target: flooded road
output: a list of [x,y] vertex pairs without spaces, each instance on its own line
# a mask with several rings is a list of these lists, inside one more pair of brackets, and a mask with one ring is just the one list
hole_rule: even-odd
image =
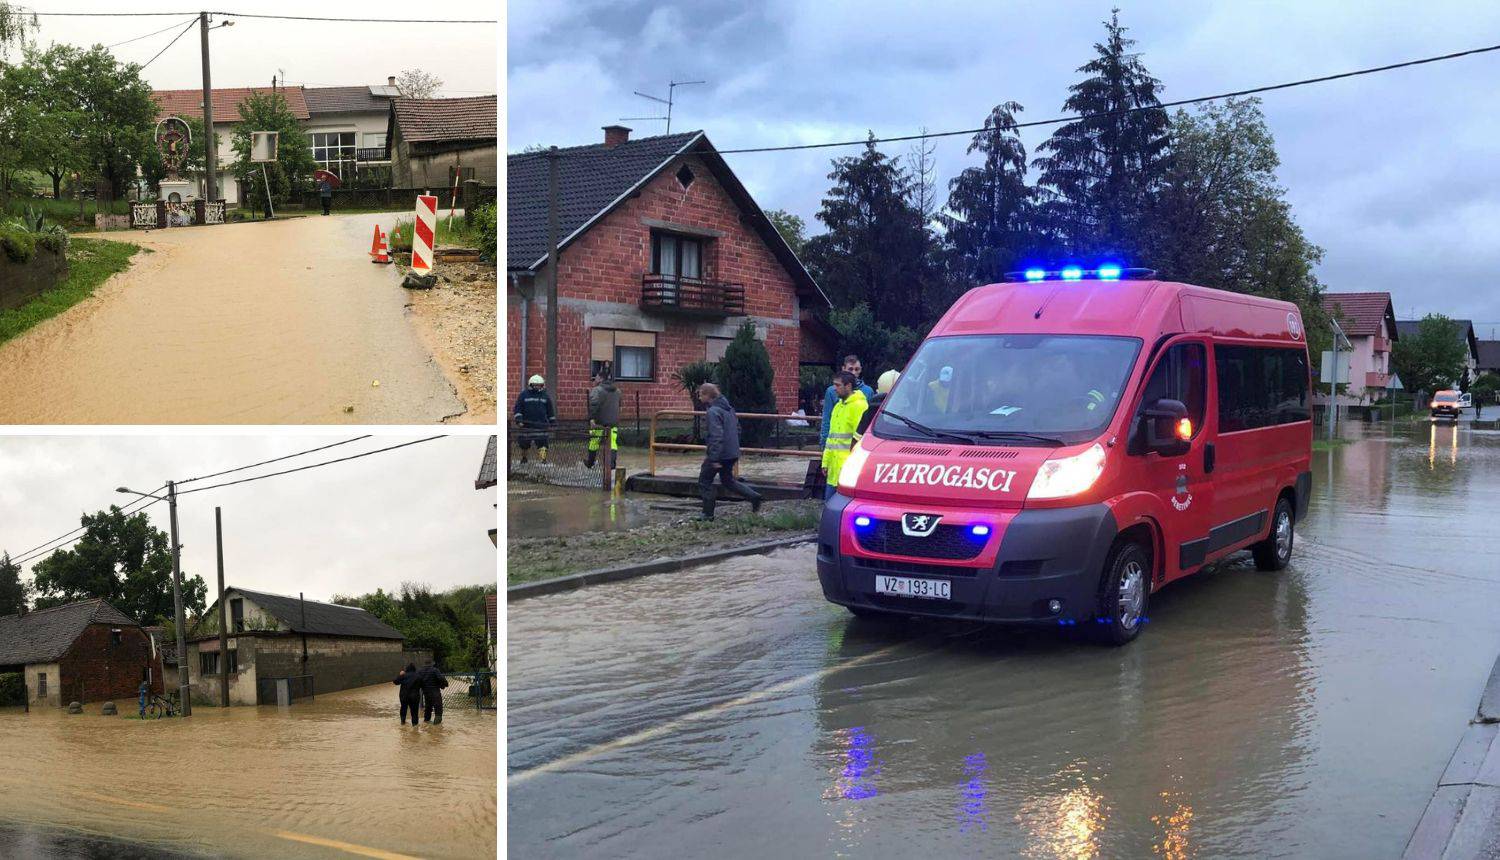
[[[0,769],[0,833],[47,834],[58,829],[72,834],[73,840],[31,835],[44,849],[34,857],[116,856],[66,853],[72,841],[119,840],[155,848],[135,856],[286,857],[493,857],[496,850],[496,713],[476,712],[458,684],[450,685],[442,725],[400,726],[393,685],[334,692],[283,710],[273,707],[195,708],[193,718],[151,721],[99,716],[99,704],[87,704],[84,715],[67,715],[62,709],[0,710],[0,743],[6,751],[7,766]],[[123,714],[135,714],[136,702],[117,702]]]
[[1500,433],[1415,425],[1394,432],[1377,426],[1368,438],[1314,457],[1314,498],[1288,571],[1257,573],[1246,555],[1157,592],[1144,636],[1126,649],[1108,649],[1053,631],[1002,631],[964,623],[859,621],[821,598],[811,546],[510,605],[508,845],[524,856],[763,856],[773,854],[860,856],[1243,856],[1398,857],[1474,709],[1500,643],[1500,528]]
[[404,306],[408,298],[391,266],[372,266],[367,255],[375,222],[389,228],[396,214],[317,217],[116,234],[106,237],[138,243],[154,252],[137,254],[130,269],[105,283],[93,297],[0,347],[0,423],[359,423],[366,424],[435,423],[465,408],[420,340]]

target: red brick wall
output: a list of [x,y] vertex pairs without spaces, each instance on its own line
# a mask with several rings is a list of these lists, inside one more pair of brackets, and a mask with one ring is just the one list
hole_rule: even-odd
[[[124,709],[127,701],[136,699],[144,668],[149,665],[152,670],[153,692],[162,693],[162,667],[159,656],[153,658],[149,638],[139,627],[93,624],[88,626],[58,662],[63,704],[74,700],[86,702],[114,700]],[[115,646],[111,640],[112,629],[121,629],[121,643]]]
[[[745,285],[747,312],[751,317],[796,320],[795,287],[791,277],[757,233],[741,221],[741,211],[698,157],[689,156],[665,167],[659,176],[560,253],[559,296],[640,307],[642,275],[650,270],[651,228],[640,222],[645,218],[720,231],[725,235],[706,242],[703,263],[705,278]],[[685,364],[706,359],[706,337],[696,333],[700,321],[652,315],[648,318],[665,323],[667,329],[657,334],[657,366],[653,382],[618,382],[623,393],[622,423],[634,421],[638,393],[643,422],[655,409],[688,407],[689,401],[672,381],[671,374]],[[547,381],[562,419],[585,419],[591,337],[580,312],[563,304],[559,318],[560,380]],[[528,325],[528,356],[523,369],[520,351],[520,303],[513,294],[508,305],[507,411],[529,375],[544,372],[546,348],[545,317],[533,302]],[[765,338],[775,374],[774,390],[779,410],[795,409],[800,336],[795,321],[791,325],[771,326]],[[675,175],[684,160],[696,176],[690,187],[684,191]]]

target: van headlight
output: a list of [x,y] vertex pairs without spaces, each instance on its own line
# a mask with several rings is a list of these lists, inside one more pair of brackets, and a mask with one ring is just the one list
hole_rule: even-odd
[[1088,490],[1102,474],[1105,458],[1104,447],[1096,443],[1084,451],[1075,455],[1045,461],[1039,469],[1028,493],[1027,499],[1052,499],[1073,496]]
[[860,443],[856,445],[841,468],[838,483],[839,490],[851,490],[855,488],[860,474],[869,456],[869,452]]

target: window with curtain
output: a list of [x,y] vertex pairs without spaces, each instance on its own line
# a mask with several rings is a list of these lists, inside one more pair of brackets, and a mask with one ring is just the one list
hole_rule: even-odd
[[694,279],[702,278],[703,241],[699,239],[664,233],[652,233],[652,272],[660,275]]
[[620,330],[594,329],[592,333],[591,374],[607,366],[611,368],[615,379],[626,381],[653,381],[655,373],[657,341],[656,333]]

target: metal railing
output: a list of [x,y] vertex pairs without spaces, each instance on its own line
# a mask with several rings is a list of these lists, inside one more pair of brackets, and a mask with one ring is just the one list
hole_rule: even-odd
[[695,278],[649,273],[642,276],[642,295],[641,304],[643,309],[711,316],[736,316],[745,314],[745,290],[742,284],[712,282]]
[[[651,419],[648,446],[648,463],[647,474],[655,475],[657,471],[657,451],[707,451],[707,445],[699,444],[658,441],[659,420],[664,416],[700,418],[708,414],[704,411],[666,409],[653,412]],[[772,430],[773,440],[779,428],[798,426],[787,422],[799,422],[806,425],[805,429],[812,428],[814,423],[820,421],[820,417],[792,414],[754,413],[736,413],[740,420],[775,420]],[[809,450],[772,447],[748,447],[741,445],[741,454],[753,454],[799,458],[811,461],[820,461],[823,453],[819,447]]]

